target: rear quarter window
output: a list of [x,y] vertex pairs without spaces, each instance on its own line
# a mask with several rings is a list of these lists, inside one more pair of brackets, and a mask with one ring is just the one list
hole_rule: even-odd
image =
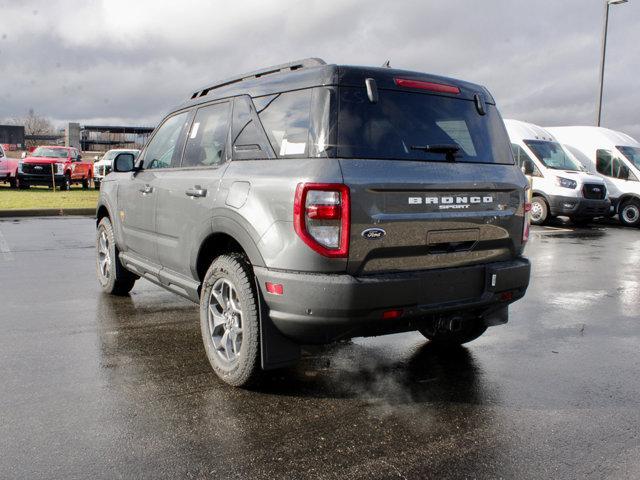
[[312,89],[305,89],[297,91],[287,92],[267,97],[259,97],[254,100],[259,117],[274,151],[278,158],[309,158],[309,137]]

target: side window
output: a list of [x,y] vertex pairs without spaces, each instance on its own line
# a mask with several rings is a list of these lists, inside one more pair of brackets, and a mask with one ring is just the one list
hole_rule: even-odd
[[272,147],[278,158],[309,158],[309,140],[310,116],[312,93],[311,89],[282,93],[275,96],[264,106],[259,107],[258,113]]
[[613,156],[612,153],[606,150],[597,150],[596,155],[596,170],[603,175],[619,179],[633,181],[638,181],[636,176],[624,162],[624,161],[619,158]]
[[542,175],[532,159],[530,157],[524,150],[524,149],[517,144],[511,144],[512,151],[515,159],[516,165],[520,167],[526,175],[534,176],[538,177],[542,177]]
[[613,177],[612,166],[612,157],[611,153],[605,150],[597,150],[596,155],[596,168],[597,172],[601,174],[606,176]]
[[183,112],[168,119],[161,125],[147,146],[144,156],[144,165],[146,169],[169,168],[172,164],[172,160],[176,151],[176,147],[181,133],[185,127],[188,117],[188,112]]
[[233,159],[266,159],[274,157],[269,148],[269,144],[259,123],[255,119],[252,110],[251,100],[247,97],[238,97],[234,100],[232,130]]
[[229,113],[230,103],[226,102],[208,106],[198,109],[190,130],[181,167],[192,167],[215,166],[224,162],[224,154],[227,137],[229,122]]

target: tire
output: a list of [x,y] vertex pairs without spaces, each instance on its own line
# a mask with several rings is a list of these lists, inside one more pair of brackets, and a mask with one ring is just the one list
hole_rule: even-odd
[[530,216],[531,224],[536,225],[543,225],[547,220],[549,216],[549,211],[548,206],[546,202],[542,197],[538,196],[534,196],[531,203],[531,207]]
[[61,189],[62,190],[67,191],[71,190],[71,177],[69,173],[66,173],[65,176],[65,182],[62,184]]
[[96,271],[99,283],[103,292],[114,295],[122,296],[128,294],[133,287],[138,277],[124,268],[119,260],[118,254],[118,250],[115,244],[115,240],[112,225],[108,217],[104,217],[98,224],[96,240]]
[[256,383],[261,373],[260,362],[259,337],[258,297],[255,290],[252,268],[242,255],[235,253],[227,255],[221,255],[213,261],[205,276],[201,293],[200,308],[200,319],[203,342],[208,359],[214,371],[227,384],[238,387],[246,387]]
[[18,186],[18,182],[16,177],[12,177],[8,179],[9,187],[12,189],[16,189]]
[[461,320],[460,328],[453,331],[449,329],[439,328],[438,324],[419,329],[420,333],[436,345],[441,346],[458,346],[473,341],[482,335],[487,329],[487,327],[480,318],[473,318]]
[[83,190],[87,190],[88,189],[90,185],[89,185],[90,183],[88,178],[86,178],[82,180],[82,188]]
[[619,209],[619,214],[620,222],[624,225],[630,227],[636,227],[640,226],[640,201],[633,199],[624,202]]
[[94,188],[95,190],[99,190],[100,188],[100,183],[102,182],[96,181],[94,179]]
[[18,185],[18,188],[22,190],[25,190],[30,188],[30,185],[21,181],[20,181]]

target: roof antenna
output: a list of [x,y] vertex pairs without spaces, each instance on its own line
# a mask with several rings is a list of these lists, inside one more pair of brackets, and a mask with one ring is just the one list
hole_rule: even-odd
[[390,64],[390,60],[388,58],[382,66],[384,68],[391,68]]

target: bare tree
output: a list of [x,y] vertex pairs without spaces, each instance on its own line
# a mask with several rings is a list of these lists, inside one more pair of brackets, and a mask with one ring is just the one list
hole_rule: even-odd
[[[51,121],[47,118],[36,113],[33,109],[29,109],[27,115],[23,117],[15,117],[9,120],[7,123],[13,125],[19,125],[24,126],[26,135],[47,135],[55,133],[55,129]],[[29,140],[31,141],[27,141],[27,146],[35,146],[39,142]]]

